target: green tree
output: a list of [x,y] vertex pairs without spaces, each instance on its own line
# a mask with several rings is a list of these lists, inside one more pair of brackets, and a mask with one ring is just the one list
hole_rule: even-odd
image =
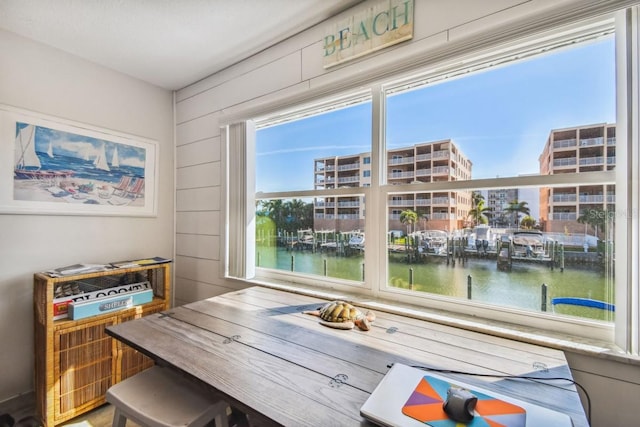
[[508,203],[508,206],[504,210],[511,213],[513,216],[513,224],[519,227],[519,218],[521,214],[528,215],[530,214],[530,210],[528,206],[528,202],[524,201],[519,201],[516,199]]
[[417,222],[418,218],[418,213],[410,209],[408,209],[403,211],[400,214],[400,222],[406,226],[407,226],[407,233],[408,235],[411,231],[412,226]]
[[583,210],[577,220],[579,223],[586,224],[592,227],[597,237],[599,232],[603,232],[608,226],[612,226],[614,221],[615,213],[607,209],[603,209],[598,207]]
[[481,198],[468,213],[468,217],[472,218],[473,225],[486,224],[488,223],[488,216],[491,212],[490,208],[485,206],[484,198]]
[[523,228],[528,229],[533,229],[536,224],[536,220],[532,217],[528,215],[527,215],[520,220],[520,224]]

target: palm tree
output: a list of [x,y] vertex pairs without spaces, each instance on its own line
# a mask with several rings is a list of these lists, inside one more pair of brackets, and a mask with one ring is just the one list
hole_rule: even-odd
[[528,215],[530,214],[530,210],[528,206],[528,202],[524,201],[519,201],[517,199],[510,201],[508,206],[503,210],[510,212],[514,215],[514,221],[515,225],[519,228],[519,218],[520,214]]
[[411,233],[410,232],[411,226],[412,226],[417,222],[418,218],[418,214],[414,211],[410,209],[409,209],[402,211],[400,214],[400,222],[405,225],[407,226],[407,234]]
[[598,231],[604,231],[607,226],[612,226],[615,218],[615,213],[607,209],[602,209],[600,206],[595,208],[583,210],[581,214],[577,219],[577,222],[591,226],[594,230],[594,234],[598,237]]
[[480,198],[474,206],[474,208],[469,211],[468,216],[473,219],[474,225],[484,224],[488,224],[488,216],[492,210],[484,205],[484,198]]
[[473,191],[472,194],[472,206],[475,207],[481,202],[484,202],[485,199],[481,192],[477,191]]

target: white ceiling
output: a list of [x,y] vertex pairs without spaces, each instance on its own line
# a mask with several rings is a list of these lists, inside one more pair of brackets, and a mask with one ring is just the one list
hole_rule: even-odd
[[363,0],[0,0],[0,28],[48,45],[167,89],[179,89],[227,67],[328,18]]

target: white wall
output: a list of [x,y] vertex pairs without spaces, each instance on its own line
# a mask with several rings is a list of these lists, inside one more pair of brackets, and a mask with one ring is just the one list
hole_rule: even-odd
[[[622,5],[623,1],[606,2],[591,0],[496,0],[481,2],[474,0],[457,0],[454,8],[450,0],[416,0],[414,39],[400,45],[328,70],[323,69],[321,59],[321,42],[324,25],[310,29],[253,57],[178,92],[176,110],[177,121],[176,262],[176,302],[187,302],[216,295],[243,285],[222,278],[224,266],[220,246],[224,226],[221,222],[224,203],[221,199],[222,166],[219,122],[270,106],[330,91],[335,87],[352,87],[368,78],[375,78],[396,69],[420,62],[425,64],[449,56],[452,52],[472,49],[474,44],[488,41],[507,41],[517,34],[531,33],[555,21],[590,13],[589,8],[611,8],[611,4]],[[640,395],[640,378],[622,375],[623,371],[631,370],[637,372],[638,368],[585,356],[571,355],[571,360],[580,365],[576,373],[593,393],[593,426],[634,425],[636,410],[627,397]],[[624,406],[617,409],[613,404],[619,397]],[[599,387],[607,385],[607,394]]]
[[[33,389],[33,315],[32,304],[33,274],[38,271],[79,262],[99,263],[130,258],[156,256],[173,257],[174,221],[173,93],[6,32],[0,31],[0,103],[40,113],[115,131],[157,140],[159,147],[159,167],[158,216],[151,218],[79,216],[0,215],[0,402]],[[13,141],[0,141],[0,144],[13,144]]]

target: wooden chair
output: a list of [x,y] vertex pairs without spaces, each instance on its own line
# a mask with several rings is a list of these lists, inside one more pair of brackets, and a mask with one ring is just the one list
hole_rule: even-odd
[[196,389],[189,381],[170,369],[155,366],[114,385],[107,390],[106,400],[115,407],[112,427],[125,427],[127,419],[145,427],[202,427],[209,424],[215,419],[215,427],[228,427],[228,417],[227,412],[229,405],[224,401],[212,399]]

